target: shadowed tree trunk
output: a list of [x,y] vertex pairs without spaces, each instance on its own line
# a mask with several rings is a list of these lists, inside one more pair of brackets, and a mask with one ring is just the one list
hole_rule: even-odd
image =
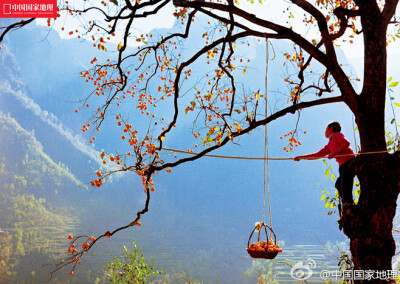
[[[376,273],[392,269],[392,259],[395,253],[395,243],[392,232],[393,226],[393,221],[396,211],[396,203],[399,192],[399,155],[387,154],[360,155],[353,163],[359,179],[361,191],[358,204],[344,209],[343,215],[343,231],[350,239],[350,248],[355,270],[373,270],[375,279],[367,283],[386,283],[385,276]],[[387,57],[386,53],[386,27],[379,16],[369,10],[368,16],[362,17],[362,22],[364,38],[364,87],[358,98],[357,112],[355,113],[361,141],[361,152],[367,152],[382,151],[386,149],[384,116],[385,110]]]
[[[396,202],[399,191],[398,177],[392,173],[399,170],[398,159],[394,155],[386,154],[380,154],[376,155],[367,155],[357,158],[355,162],[358,177],[360,182],[361,190],[358,204],[345,209],[343,213],[343,231],[350,239],[350,248],[355,270],[372,270],[377,271],[392,270],[391,262],[395,252],[395,244],[392,233],[393,224],[393,220],[396,210]],[[381,281],[375,280],[378,284]]]

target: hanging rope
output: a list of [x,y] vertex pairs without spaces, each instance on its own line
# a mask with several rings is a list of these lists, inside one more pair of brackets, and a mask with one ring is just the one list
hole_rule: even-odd
[[[272,228],[272,218],[270,205],[269,184],[269,162],[268,139],[268,128],[266,123],[263,129],[265,129],[264,150],[264,168],[263,205],[263,214],[261,223],[257,222],[254,229],[250,235],[247,246],[247,251],[252,258],[274,259],[278,253],[282,252],[282,249],[280,249],[276,242],[276,236]],[[265,120],[268,116],[268,102],[267,89],[268,70],[269,57],[268,54],[268,38],[266,38],[266,63],[265,86]],[[267,193],[270,224],[268,227],[265,223],[265,213],[266,205],[265,201],[266,197],[266,191]],[[252,243],[250,246],[250,241],[252,236],[255,231],[258,231],[257,243]],[[260,235],[263,228],[267,237],[266,241],[260,241]]]
[[[263,195],[264,193],[263,200],[263,217],[262,222],[265,223],[265,210],[266,184],[267,186],[267,190],[268,206],[269,212],[270,226],[272,229],[272,218],[270,205],[269,184],[269,162],[268,139],[268,128],[266,123],[265,126],[265,130],[264,153],[264,182]],[[266,63],[265,86],[265,118],[267,121],[268,115],[268,97],[267,93],[268,79],[268,65],[269,61],[268,46],[268,38],[266,38]]]

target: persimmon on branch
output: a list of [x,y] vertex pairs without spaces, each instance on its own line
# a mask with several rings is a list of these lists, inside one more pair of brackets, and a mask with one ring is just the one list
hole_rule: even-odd
[[326,23],[327,19],[321,12],[308,2],[303,0],[292,0],[292,2],[317,19],[319,29],[326,52],[325,53],[311,43],[299,34],[293,31],[291,27],[288,28],[260,18],[237,7],[231,7],[220,3],[200,1],[174,0],[174,5],[181,7],[192,8],[207,8],[224,12],[228,12],[252,23],[261,28],[265,28],[273,31],[278,34],[274,38],[288,39],[303,49],[320,63],[329,69],[347,103],[353,111],[356,111],[355,107],[356,103],[356,93],[348,78],[338,62],[337,59],[336,53],[333,46],[333,41],[337,39],[340,33],[333,37],[330,33]]

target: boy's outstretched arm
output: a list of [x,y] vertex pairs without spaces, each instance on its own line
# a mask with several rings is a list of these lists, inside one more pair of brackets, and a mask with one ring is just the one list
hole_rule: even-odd
[[306,155],[298,156],[297,155],[294,159],[294,161],[307,160],[314,160],[322,158],[330,154],[332,154],[331,153],[326,145],[325,147],[318,151],[318,152]]
[[307,160],[314,160],[325,157],[326,156],[316,157],[309,157],[306,155],[302,156],[297,156],[293,159],[294,161]]

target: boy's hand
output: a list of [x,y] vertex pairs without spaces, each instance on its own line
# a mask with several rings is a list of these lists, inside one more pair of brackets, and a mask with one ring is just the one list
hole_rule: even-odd
[[294,159],[294,161],[299,161],[303,158],[300,156],[296,156]]

